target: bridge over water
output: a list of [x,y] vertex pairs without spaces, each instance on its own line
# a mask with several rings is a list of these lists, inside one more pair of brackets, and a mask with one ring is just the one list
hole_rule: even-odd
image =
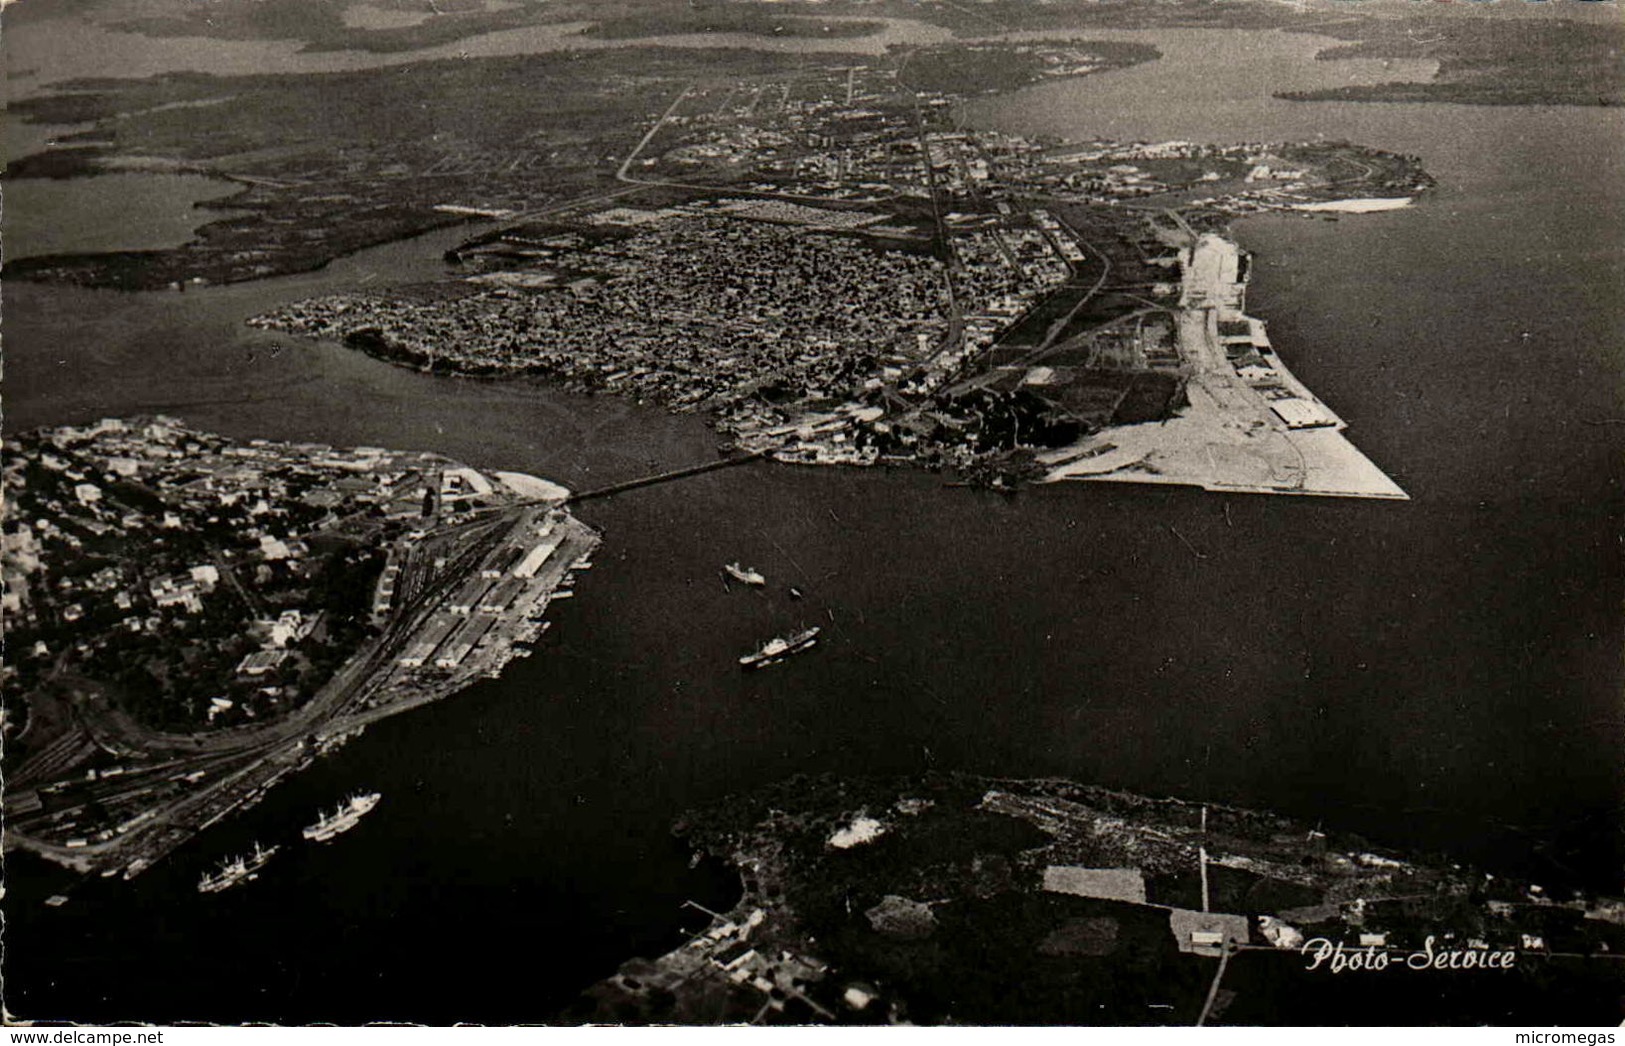
[[564,504],[572,504],[591,499],[606,497],[636,489],[685,478],[762,459],[769,454],[769,449],[733,456],[702,464],[662,472],[585,491],[573,492]]

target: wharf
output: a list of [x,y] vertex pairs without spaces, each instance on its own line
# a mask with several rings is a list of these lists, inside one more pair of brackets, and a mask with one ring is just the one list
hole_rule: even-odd
[[[1050,469],[1045,482],[1069,479],[1196,486],[1209,491],[1409,500],[1406,493],[1342,435],[1347,424],[1306,388],[1272,349],[1262,333],[1263,324],[1242,312],[1245,276],[1237,276],[1239,249],[1230,241],[1208,233],[1188,250],[1183,274],[1182,307],[1176,314],[1179,350],[1186,371],[1188,406],[1162,422],[1112,427],[1038,459]],[[1256,363],[1242,367],[1228,357],[1219,334],[1219,322],[1251,324],[1259,341]]]

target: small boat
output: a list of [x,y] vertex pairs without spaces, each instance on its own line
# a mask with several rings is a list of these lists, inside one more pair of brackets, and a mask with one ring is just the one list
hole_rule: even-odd
[[60,907],[68,902],[69,898],[65,895],[60,894],[56,894],[47,898],[44,903],[50,907]]
[[754,586],[760,586],[765,585],[766,581],[765,577],[753,568],[743,567],[736,561],[725,565],[724,569],[730,576],[743,583]]
[[741,666],[748,669],[758,669],[777,663],[787,657],[805,650],[816,644],[816,639],[822,628],[815,626],[790,635],[771,639],[755,652],[743,656],[738,659]]

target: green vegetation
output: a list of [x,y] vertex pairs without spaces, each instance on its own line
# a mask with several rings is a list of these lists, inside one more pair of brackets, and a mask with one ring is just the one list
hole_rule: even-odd
[[[315,503],[344,496],[323,488],[293,460],[275,462],[266,481],[284,493],[274,506],[243,479],[249,492],[212,496],[222,474],[235,478],[223,441],[188,435],[174,438],[194,456],[190,466],[118,478],[139,468],[131,449],[144,446],[120,428],[101,441],[43,433],[27,433],[14,440],[16,463],[8,472],[7,546],[41,551],[7,559],[8,579],[19,585],[19,612],[12,614],[8,634],[19,645],[3,681],[7,704],[15,706],[65,673],[71,690],[103,692],[121,711],[145,726],[164,731],[233,724],[268,714],[284,714],[308,701],[358,645],[376,632],[369,619],[373,586],[385,563],[371,531],[363,527],[266,553],[260,541],[272,533],[313,535],[330,516]],[[274,664],[247,672],[244,659],[263,649],[279,651]],[[45,576],[27,577],[37,555]],[[176,430],[160,427],[154,445]]]
[[[930,48],[910,52],[899,76],[901,83],[914,90],[955,94],[975,94],[1018,89],[1058,73],[1056,50],[1068,48],[1065,43],[1047,42],[1041,47],[1002,45]],[[1120,68],[1156,59],[1161,53],[1151,45],[1129,42],[1090,40],[1076,45],[1080,62],[1088,62],[1095,69]]]
[[[746,892],[724,926],[752,925],[747,943],[762,954],[815,956],[829,971],[806,990],[826,1000],[834,1023],[908,1020],[920,1024],[1164,1024],[1209,1019],[1259,1020],[1287,984],[1293,1013],[1308,1023],[1384,1022],[1384,1010],[1348,1011],[1343,979],[1308,971],[1296,937],[1279,937],[1278,920],[1292,931],[1355,943],[1360,933],[1381,934],[1396,966],[1431,936],[1440,948],[1516,949],[1517,964],[1470,992],[1442,992],[1439,975],[1412,974],[1421,1013],[1443,1023],[1474,1023],[1571,1005],[1599,1014],[1614,1003],[1610,954],[1625,943],[1612,903],[1530,901],[1536,888],[1442,862],[1422,864],[1267,812],[1146,797],[1064,781],[931,775],[905,780],[799,777],[689,813],[677,828],[697,849],[738,866]],[[696,977],[691,952],[675,952],[655,963],[628,963],[622,973],[664,980],[675,994],[647,1019],[684,1019],[695,995],[729,982],[703,965]],[[1231,967],[1254,971],[1223,979],[1212,1010],[1205,1007],[1218,970],[1215,953],[1200,954],[1187,936],[1203,900],[1198,864],[1205,848],[1211,910],[1227,920]],[[1143,885],[1145,902],[1102,887],[1048,885],[1048,873],[1084,871]],[[1554,950],[1593,958],[1563,975],[1583,991],[1554,991]],[[856,1009],[835,1001],[849,984],[883,1001]],[[746,991],[734,1004],[745,1015],[761,1004]],[[616,999],[608,981],[595,996]]]
[[[443,204],[496,212],[527,210],[612,187],[618,161],[683,84],[716,76],[719,67],[742,76],[799,66],[809,59],[740,50],[645,49],[634,72],[615,51],[444,61],[335,74],[229,77],[178,73],[139,81],[95,80],[72,83],[66,91],[12,103],[22,119],[44,123],[94,123],[59,148],[21,160],[13,171],[63,177],[97,173],[120,156],[165,156],[187,171],[242,181],[243,192],[207,206],[230,213],[201,227],[194,242],[169,250],[7,260],[5,276],[144,290],[197,280],[219,283],[311,270],[352,251],[469,220],[469,215],[436,210]],[[492,105],[497,98],[545,99],[538,105]]]
[[915,0],[833,0],[819,8],[831,14],[867,14],[923,21],[949,29],[959,36],[969,37],[1011,32],[1102,28],[1123,29],[1182,27],[1273,29],[1294,22],[1324,21],[1323,11],[1299,12],[1276,3],[1216,2],[1209,0],[1048,0],[1044,4],[1023,0],[979,0],[975,3],[920,3]]
[[1471,104],[1616,106],[1625,103],[1625,27],[1617,22],[1580,22],[1559,18],[1511,18],[1482,13],[1480,5],[1466,4],[1461,11],[1364,14],[1354,5],[1342,4],[1332,19],[1323,6],[1300,10],[1274,3],[1214,3],[1209,0],[1052,0],[1044,5],[1008,0],[971,4],[919,4],[904,0],[887,0],[877,5],[848,0],[819,7],[832,14],[861,12],[928,21],[968,37],[1003,32],[1050,30],[1193,28],[1297,31],[1337,37],[1351,44],[1325,52],[1321,58],[1417,58],[1438,60],[1441,70],[1434,82],[1345,87],[1281,95],[1302,101],[1415,101]]
[[874,35],[882,28],[881,23],[859,19],[828,19],[784,9],[735,3],[719,4],[697,4],[683,0],[639,4],[635,9],[599,16],[585,31],[586,35],[611,39],[631,39],[655,36],[700,33],[722,33],[785,37],[822,37],[848,39]]
[[1313,31],[1358,41],[1322,52],[1320,59],[1375,58],[1433,59],[1439,62],[1438,76],[1429,83],[1395,83],[1282,94],[1287,99],[1310,101],[1446,102],[1497,105],[1560,104],[1598,106],[1625,106],[1625,25],[1525,19],[1518,21],[1457,18],[1409,18],[1388,22],[1366,21],[1317,28]]
[[307,52],[360,51],[375,53],[401,53],[450,44],[479,35],[530,26],[587,24],[587,34],[616,40],[703,32],[779,36],[851,38],[873,35],[881,26],[877,22],[855,18],[830,19],[776,5],[729,2],[698,3],[687,0],[553,0],[502,6],[479,0],[439,0],[431,5],[392,0],[366,4],[401,17],[405,24],[371,27],[345,19],[345,9],[368,1],[333,2],[321,0],[260,0],[247,4],[192,6],[115,23],[117,28],[156,37],[206,37],[228,40],[298,40]]

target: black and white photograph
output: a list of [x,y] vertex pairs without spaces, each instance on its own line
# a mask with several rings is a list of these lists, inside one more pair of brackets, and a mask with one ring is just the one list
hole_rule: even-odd
[[1,217],[3,1022],[12,1027],[478,1027],[963,1026],[990,1028],[1500,1029],[1498,1041],[1609,1043],[1625,1018],[1625,31],[1617,0],[5,0]]

